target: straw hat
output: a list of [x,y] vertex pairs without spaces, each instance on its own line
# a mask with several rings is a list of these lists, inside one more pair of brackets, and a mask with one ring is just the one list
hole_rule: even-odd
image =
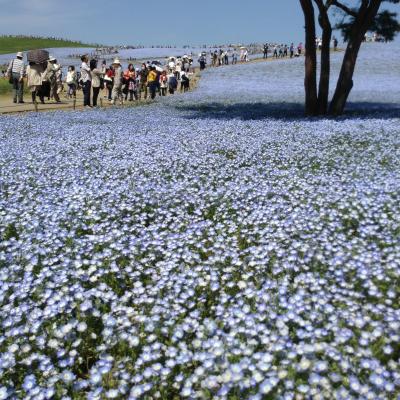
[[23,58],[23,53],[21,52],[17,52],[16,57],[19,58]]
[[121,65],[120,61],[117,57],[115,60],[114,58],[113,64],[117,65]]

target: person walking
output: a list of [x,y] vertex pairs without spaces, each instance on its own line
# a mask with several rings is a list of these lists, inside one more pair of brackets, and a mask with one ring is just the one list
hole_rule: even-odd
[[232,62],[233,66],[235,64],[237,64],[238,56],[237,51],[236,53],[236,49],[234,49],[232,53]]
[[166,96],[168,85],[168,81],[167,72],[164,70],[161,74],[159,79],[160,85],[160,96]]
[[62,80],[63,76],[63,72],[60,64],[60,68],[56,72],[55,76],[56,80],[56,92],[59,98],[60,94],[64,91],[64,88]]
[[115,59],[113,63],[114,73],[114,79],[112,93],[112,104],[115,105],[117,100],[119,100],[119,104],[123,106],[123,96],[122,92],[123,80],[123,70],[120,62],[119,59]]
[[84,97],[84,107],[91,108],[91,104],[90,100],[92,77],[90,68],[88,64],[88,57],[85,55],[81,57],[82,64],[81,65],[80,74],[81,72],[80,79],[80,85],[81,85]]
[[141,98],[141,93],[144,92],[144,99],[147,99],[148,91],[147,86],[147,82],[149,71],[149,70],[144,62],[141,67],[140,76],[140,89],[139,98]]
[[111,103],[112,99],[112,91],[114,79],[114,69],[112,65],[110,65],[110,67],[106,69],[106,72],[104,78],[105,87],[106,87],[108,95],[103,97],[109,98],[108,99]]
[[268,43],[264,44],[263,49],[263,58],[267,59],[268,57],[268,44],[266,44]]
[[177,90],[178,84],[178,82],[175,76],[175,74],[171,73],[167,75],[168,81],[168,86],[169,92],[170,94],[174,94],[175,90]]
[[288,56],[288,47],[286,43],[284,46],[283,52],[283,56],[286,57]]
[[290,46],[290,58],[293,58],[294,54],[294,46],[293,41]]
[[44,104],[44,94],[42,90],[43,79],[43,75],[46,67],[46,63],[42,64],[31,63],[30,62],[28,66],[26,71],[27,79],[27,85],[31,93],[32,99],[32,104],[36,103],[36,97],[39,97],[42,104]]
[[299,56],[302,54],[303,44],[301,43],[299,43],[297,47],[297,51]]
[[97,102],[100,90],[102,89],[101,84],[105,71],[104,66],[102,69],[98,69],[97,66],[97,60],[93,59],[90,62],[90,68],[92,80],[92,105],[93,107],[97,107]]
[[206,67],[206,58],[204,54],[200,54],[200,56],[198,60],[198,61],[200,65],[200,70],[204,70]]
[[224,63],[225,65],[229,65],[229,52],[227,49],[224,54]]
[[149,89],[151,99],[154,100],[156,95],[156,92],[158,84],[156,68],[154,66],[150,66],[150,70],[147,77],[147,82]]
[[19,51],[16,55],[16,58],[10,61],[6,74],[10,78],[10,82],[13,86],[13,103],[24,103],[23,96],[24,81],[23,81],[25,70],[25,65],[23,61],[23,53]]
[[61,65],[57,65],[57,61],[54,57],[50,56],[49,60],[48,60],[46,69],[44,73],[43,82],[45,82],[46,88],[46,95],[54,99],[58,103],[62,102],[61,101],[58,94],[57,72],[61,69]]
[[213,58],[212,56],[213,62],[213,67],[217,67],[218,65],[218,54],[216,49],[213,54]]
[[128,69],[124,72],[125,92],[125,101],[127,101],[128,99],[128,93],[129,95],[129,101],[132,102],[134,99],[134,95],[136,100],[137,100],[136,79],[136,73],[133,64],[129,64]]
[[177,58],[175,69],[175,74],[177,79],[180,80],[181,76],[182,68],[182,60],[179,58]]
[[67,98],[73,99],[72,98],[76,99],[77,78],[77,74],[74,66],[69,66],[68,69],[66,79],[66,83],[68,87],[67,96]]

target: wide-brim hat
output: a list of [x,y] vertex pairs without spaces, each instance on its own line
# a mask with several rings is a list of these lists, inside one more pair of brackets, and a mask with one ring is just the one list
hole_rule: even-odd
[[117,57],[115,60],[114,58],[113,65],[115,64],[116,65],[121,65],[120,61]]
[[23,53],[21,52],[17,52],[16,57],[21,58],[23,58]]

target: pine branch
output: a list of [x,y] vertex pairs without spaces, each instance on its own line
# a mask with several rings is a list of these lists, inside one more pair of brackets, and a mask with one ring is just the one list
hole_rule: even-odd
[[340,2],[336,0],[332,0],[329,2],[331,6],[332,5],[333,5],[340,9],[349,15],[354,17],[354,19],[357,15],[357,13],[353,10],[348,7]]

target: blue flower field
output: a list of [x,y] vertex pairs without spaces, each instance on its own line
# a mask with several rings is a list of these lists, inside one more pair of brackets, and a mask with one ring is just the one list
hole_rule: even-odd
[[[303,86],[303,60],[253,63],[205,71],[197,91],[157,101],[154,105],[131,108],[0,116],[0,399],[254,399],[396,399],[400,394],[400,78],[398,44],[367,44],[362,51],[346,116],[338,119],[307,119],[302,116]],[[341,53],[332,60],[336,75]]]

